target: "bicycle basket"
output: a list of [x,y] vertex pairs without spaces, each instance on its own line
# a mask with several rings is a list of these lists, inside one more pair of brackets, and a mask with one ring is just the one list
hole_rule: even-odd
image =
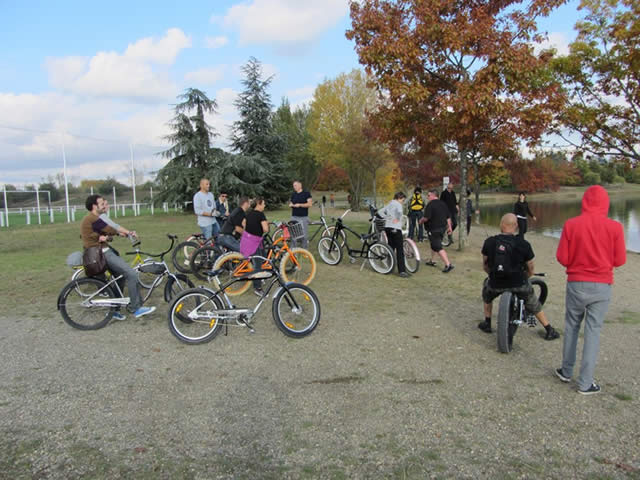
[[73,268],[75,267],[79,267],[83,266],[83,252],[79,251],[77,251],[68,255],[66,262],[67,265]]
[[164,264],[160,262],[148,262],[140,265],[139,270],[144,273],[156,274],[157,275],[161,274],[165,272],[166,268]]
[[288,237],[285,230],[285,238],[289,238],[293,241],[296,241],[304,238],[304,232],[302,223],[294,221],[288,223]]

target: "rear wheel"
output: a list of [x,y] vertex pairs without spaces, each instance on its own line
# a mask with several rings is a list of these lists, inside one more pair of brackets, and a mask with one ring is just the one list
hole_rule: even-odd
[[[332,238],[335,230],[335,226],[331,226],[324,230],[321,235],[321,238]],[[345,231],[341,230],[335,240],[337,241],[340,246],[340,247],[344,247],[346,240],[346,236]]]
[[[221,285],[223,285],[240,275],[241,276],[244,274],[238,272],[239,267],[246,264],[246,260],[242,254],[238,252],[230,252],[219,257],[213,266],[213,270],[223,270],[217,275]],[[247,280],[232,283],[225,288],[225,293],[230,296],[236,296],[244,293],[250,288],[250,282]],[[248,268],[253,269],[249,262]]]
[[317,297],[313,291],[305,285],[293,283],[288,285],[286,289],[282,288],[273,300],[272,309],[273,318],[277,326],[285,335],[295,338],[300,338],[310,334],[318,325],[320,318],[320,305]]
[[186,343],[195,344],[209,342],[219,333],[223,322],[215,316],[219,310],[223,309],[222,303],[214,293],[201,287],[184,291],[175,298],[169,308],[169,329],[178,339]]
[[536,278],[532,278],[530,281],[541,305],[544,305],[548,295],[548,288],[546,284],[543,280]]
[[103,328],[111,319],[117,307],[110,300],[117,297],[112,289],[102,281],[95,278],[84,277],[70,282],[64,287],[58,299],[58,308],[65,322],[75,328],[82,330],[93,330]]
[[403,242],[403,249],[405,261],[405,265],[406,269],[409,273],[415,273],[418,271],[420,264],[420,256],[419,251],[415,243],[411,240],[405,238]]
[[374,243],[369,248],[367,256],[369,262],[372,268],[377,272],[383,274],[389,274],[393,269],[395,262],[392,249],[386,244],[380,243]]
[[517,296],[510,292],[503,292],[500,296],[497,325],[497,340],[498,350],[502,353],[508,353],[512,350],[513,338],[518,327],[515,321],[518,315],[517,308]]
[[294,282],[308,285],[314,278],[316,274],[317,268],[316,262],[314,256],[306,249],[298,247],[291,249],[285,254],[280,263],[280,271],[281,275],[286,282]]
[[318,252],[321,258],[326,264],[331,265],[336,265],[341,262],[342,256],[342,250],[338,242],[334,240],[330,237],[324,237],[319,240],[318,245]]
[[186,242],[182,242],[175,247],[172,253],[172,263],[177,270],[182,273],[191,273],[190,259],[193,254],[200,246],[196,241],[187,241]]
[[223,250],[218,246],[207,245],[197,249],[191,256],[190,261],[191,273],[193,273],[195,277],[202,281],[206,281],[209,277],[204,272],[213,270],[215,263],[219,257],[223,254]]

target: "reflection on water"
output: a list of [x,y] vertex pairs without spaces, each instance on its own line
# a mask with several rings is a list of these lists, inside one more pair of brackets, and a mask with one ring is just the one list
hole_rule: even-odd
[[[580,215],[581,211],[581,199],[574,200],[557,200],[529,201],[530,209],[537,216],[537,221],[528,220],[528,230],[538,232],[559,238],[565,221],[569,218]],[[626,198],[619,196],[612,196],[610,202],[609,217],[622,223],[624,229],[627,249],[636,252],[640,252],[640,197]],[[513,204],[487,205],[481,205],[481,215],[480,222],[497,226],[502,215],[512,211]]]

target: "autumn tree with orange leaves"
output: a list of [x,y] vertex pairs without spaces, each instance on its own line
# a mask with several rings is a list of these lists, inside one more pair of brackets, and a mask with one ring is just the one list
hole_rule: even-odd
[[[521,141],[533,146],[547,128],[556,112],[563,106],[564,97],[549,68],[550,52],[535,55],[532,44],[543,39],[537,31],[536,21],[567,0],[535,0],[524,3],[514,0],[362,0],[350,2],[352,27],[345,35],[353,41],[360,61],[374,80],[382,104],[374,115],[377,125],[385,134],[387,141],[395,142],[399,150],[417,153],[436,152],[442,148],[459,159],[461,171],[460,214],[464,219],[466,203],[466,182],[469,157],[476,150],[489,157],[508,150],[518,150]],[[459,248],[464,248],[464,233],[459,229]]]

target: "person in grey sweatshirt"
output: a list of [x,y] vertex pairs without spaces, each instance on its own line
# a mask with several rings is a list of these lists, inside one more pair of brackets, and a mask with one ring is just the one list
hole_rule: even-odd
[[392,200],[380,211],[380,215],[385,219],[385,232],[387,236],[389,244],[396,252],[396,256],[399,276],[405,278],[410,277],[406,270],[403,246],[402,222],[403,212],[403,205],[406,199],[406,195],[402,192],[397,192]]

